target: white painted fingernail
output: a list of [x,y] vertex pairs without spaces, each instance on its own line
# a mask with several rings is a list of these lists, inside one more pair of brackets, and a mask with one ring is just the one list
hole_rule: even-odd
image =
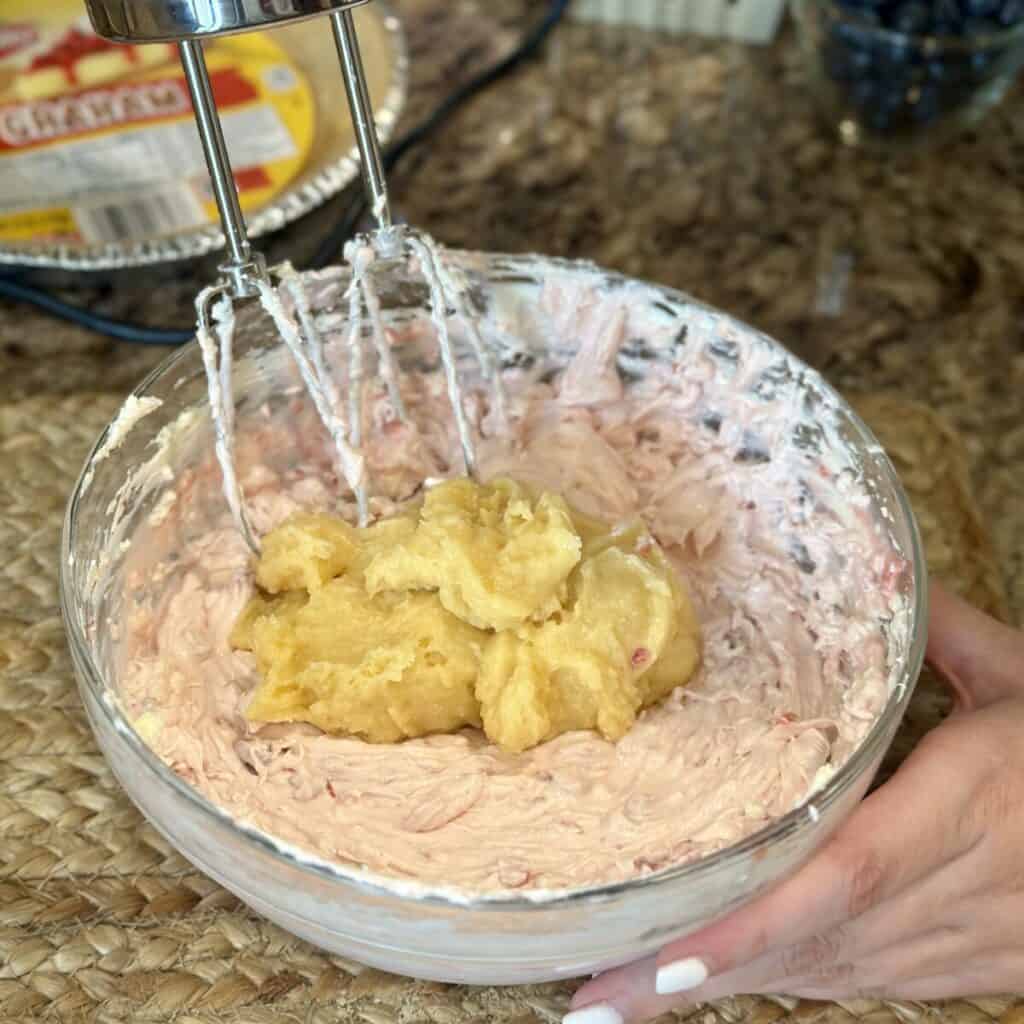
[[562,1024],[624,1024],[624,1019],[614,1008],[604,1005],[595,1005],[569,1013],[563,1017]]
[[708,968],[702,960],[695,958],[688,958],[670,963],[658,969],[655,981],[655,989],[657,994],[662,995],[672,994],[690,990],[697,987],[706,981],[709,975]]

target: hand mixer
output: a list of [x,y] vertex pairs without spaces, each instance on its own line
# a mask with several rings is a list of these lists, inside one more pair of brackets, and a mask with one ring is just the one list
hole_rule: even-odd
[[[340,474],[355,494],[360,525],[369,521],[368,480],[361,445],[366,321],[396,417],[406,419],[395,366],[370,269],[378,261],[414,260],[427,283],[449,395],[467,473],[475,475],[476,462],[470,426],[464,410],[447,321],[449,308],[462,319],[485,380],[490,383],[496,414],[504,422],[504,400],[496,365],[467,310],[465,287],[443,260],[436,244],[421,233],[393,226],[384,170],[352,12],[368,0],[84,0],[95,32],[110,41],[128,43],[175,42],[178,48],[227,249],[217,282],[201,291],[196,301],[196,337],[202,349],[225,495],[235,523],[253,551],[259,551],[259,542],[248,518],[234,466],[234,404],[231,380],[234,301],[259,298],[291,353],[335,449]],[[202,39],[269,27],[322,14],[330,18],[357,143],[363,180],[378,229],[347,244],[344,255],[352,270],[348,293],[347,394],[345,401],[328,367],[309,298],[300,275],[287,262],[271,268],[249,242],[202,48]]]

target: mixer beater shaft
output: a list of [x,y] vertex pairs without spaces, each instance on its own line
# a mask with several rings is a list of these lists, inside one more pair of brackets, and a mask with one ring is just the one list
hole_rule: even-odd
[[373,108],[366,80],[352,13],[349,8],[331,13],[332,29],[342,68],[348,102],[351,113],[361,160],[362,173],[372,212],[380,229],[390,228],[392,221],[386,181],[373,115]]
[[193,39],[186,39],[178,44],[181,61],[193,105],[197,128],[226,242],[229,259],[219,267],[236,299],[256,295],[255,281],[265,276],[265,261],[259,253],[254,255],[248,239],[245,221],[240,205],[221,124],[217,113],[201,43]]

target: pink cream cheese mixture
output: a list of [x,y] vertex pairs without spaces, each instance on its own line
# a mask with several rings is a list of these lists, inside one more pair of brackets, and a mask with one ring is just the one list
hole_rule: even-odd
[[[820,453],[793,440],[821,429],[806,420],[794,384],[776,381],[780,352],[734,329],[713,355],[697,336],[623,379],[615,359],[643,325],[623,295],[582,292],[569,279],[549,281],[529,315],[579,345],[565,370],[554,375],[541,362],[504,371],[512,434],[496,438],[483,388],[467,387],[467,405],[477,432],[481,476],[509,475],[556,491],[583,511],[613,521],[642,516],[692,591],[704,638],[703,664],[689,686],[647,711],[617,745],[588,732],[571,733],[518,756],[503,753],[474,731],[379,746],[322,733],[307,724],[260,726],[245,719],[246,702],[258,679],[251,656],[230,650],[228,633],[253,590],[252,559],[224,507],[212,454],[179,478],[150,525],[137,535],[125,565],[124,627],[118,634],[120,701],[158,755],[177,773],[234,817],[322,858],[396,879],[475,892],[524,889],[558,890],[619,881],[707,855],[747,837],[797,806],[838,769],[869,732],[889,697],[891,684],[886,632],[903,600],[896,587],[904,566],[855,472],[825,445]],[[339,495],[325,434],[304,397],[239,418],[236,458],[252,521],[261,534],[300,509],[353,510]],[[413,424],[396,422],[382,385],[367,414],[367,457],[378,513],[387,513],[418,492],[426,480],[461,473],[459,448],[441,373],[403,374],[402,390]],[[391,331],[395,345],[431,329],[425,318]]]

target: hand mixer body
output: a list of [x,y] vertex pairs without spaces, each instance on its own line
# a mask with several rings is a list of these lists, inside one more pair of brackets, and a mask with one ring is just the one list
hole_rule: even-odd
[[85,0],[86,9],[97,34],[111,41],[137,44],[159,42],[172,42],[271,27],[276,24],[303,19],[330,12],[350,9],[363,4],[369,0]]

